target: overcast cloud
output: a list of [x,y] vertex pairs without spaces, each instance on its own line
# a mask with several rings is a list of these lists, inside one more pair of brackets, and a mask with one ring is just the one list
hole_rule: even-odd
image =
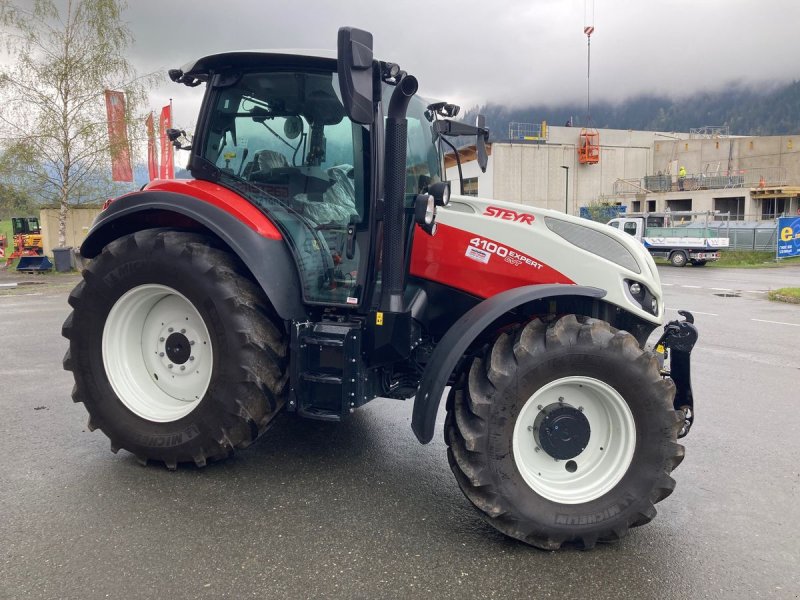
[[[142,71],[167,70],[206,54],[227,50],[261,48],[334,48],[338,26],[358,26],[374,33],[376,57],[397,62],[420,79],[421,93],[469,106],[487,101],[513,105],[586,101],[586,38],[583,33],[585,0],[461,0],[456,2],[361,0],[225,0],[130,0],[126,18],[137,39],[130,56]],[[679,96],[700,89],[714,89],[732,81],[754,82],[787,81],[798,78],[797,26],[800,21],[800,2],[793,0],[595,0],[592,45],[592,98],[617,100],[648,91]],[[169,83],[165,74],[164,84],[152,92],[153,109],[175,97],[176,124],[193,124],[201,92]]]

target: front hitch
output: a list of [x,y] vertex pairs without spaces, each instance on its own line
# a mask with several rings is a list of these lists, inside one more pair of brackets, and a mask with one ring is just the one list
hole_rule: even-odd
[[684,422],[678,435],[678,439],[687,435],[694,421],[694,407],[690,371],[690,354],[698,338],[698,332],[694,324],[694,317],[690,312],[681,310],[679,314],[686,320],[674,320],[665,325],[663,334],[656,344],[656,352],[664,359],[669,358],[669,370],[662,369],[662,375],[671,378],[675,384],[676,390],[674,405],[675,410],[682,413]]

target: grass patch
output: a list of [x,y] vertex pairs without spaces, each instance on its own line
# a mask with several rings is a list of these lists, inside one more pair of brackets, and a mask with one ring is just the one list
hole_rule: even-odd
[[794,287],[787,287],[769,291],[768,295],[770,300],[791,303],[796,304],[800,304],[800,288]]
[[741,251],[733,250],[731,251],[722,251],[720,259],[709,263],[709,266],[722,267],[750,268],[757,267],[773,267],[783,263],[776,263],[775,254],[770,252],[750,251]]

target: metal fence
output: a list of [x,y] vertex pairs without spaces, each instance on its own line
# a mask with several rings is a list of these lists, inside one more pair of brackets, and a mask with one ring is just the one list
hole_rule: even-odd
[[695,139],[710,139],[722,137],[729,137],[730,133],[729,126],[725,125],[726,126],[707,126],[696,128],[690,128],[690,138]]
[[649,175],[639,179],[619,179],[614,182],[613,195],[622,196],[654,192],[689,191],[717,189],[757,188],[783,186],[788,181],[785,167],[764,167],[741,170],[709,170],[705,172],[688,174],[682,180],[676,176],[665,174]]
[[519,140],[542,140],[547,139],[547,131],[545,123],[531,123],[509,122],[508,137],[510,141]]
[[728,249],[733,250],[764,251],[775,252],[777,240],[777,221],[710,221],[706,224],[702,223],[692,224],[686,227],[688,231],[694,228],[707,227],[713,237],[728,237],[730,241]]

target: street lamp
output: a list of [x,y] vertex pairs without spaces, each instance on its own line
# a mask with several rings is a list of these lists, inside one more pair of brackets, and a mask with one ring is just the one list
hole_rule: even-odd
[[569,177],[569,166],[562,165],[561,168],[566,170],[565,173],[565,213],[569,215],[568,207],[568,203],[569,195],[568,197]]

